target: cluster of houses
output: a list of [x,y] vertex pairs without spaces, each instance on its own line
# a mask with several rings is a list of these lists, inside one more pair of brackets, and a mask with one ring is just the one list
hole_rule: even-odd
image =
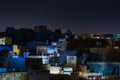
[[80,35],[74,34],[69,30],[63,31],[61,29],[57,29],[53,31],[46,28],[48,27],[42,25],[40,26],[36,26],[32,29],[26,28],[15,29],[14,27],[7,27],[5,31],[6,32],[0,32],[0,72],[13,72],[20,71],[18,72],[29,71],[33,71],[48,70],[50,74],[63,74],[70,75],[75,74],[81,77],[89,79],[94,78],[119,78],[120,76],[120,34],[88,34],[90,33]]

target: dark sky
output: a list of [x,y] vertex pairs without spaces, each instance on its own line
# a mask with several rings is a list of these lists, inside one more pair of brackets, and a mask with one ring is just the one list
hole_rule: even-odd
[[40,25],[44,25],[48,26],[49,29],[54,29],[58,28],[65,29],[69,29],[76,33],[116,33],[120,33],[120,3],[116,1],[119,1],[120,0],[0,0],[0,29],[3,30],[8,26],[13,26],[17,28],[26,27],[33,28],[33,26]]

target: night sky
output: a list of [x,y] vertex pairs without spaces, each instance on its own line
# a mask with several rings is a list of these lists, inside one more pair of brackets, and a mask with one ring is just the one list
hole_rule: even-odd
[[55,29],[59,28],[64,29],[69,29],[73,31],[75,33],[120,33],[120,3],[115,1],[120,1],[118,0],[0,0],[0,28],[1,30],[5,30],[6,27],[11,26],[18,28],[25,27],[33,28],[33,26],[41,25],[45,25],[48,26],[49,29]]

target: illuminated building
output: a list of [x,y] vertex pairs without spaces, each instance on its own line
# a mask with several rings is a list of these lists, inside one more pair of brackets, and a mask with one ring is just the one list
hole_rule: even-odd
[[50,74],[60,74],[61,72],[61,68],[59,67],[50,67]]
[[22,56],[25,49],[25,47],[24,46],[14,45],[0,45],[0,51],[3,50],[9,50],[10,53],[15,53],[17,55],[21,55]]
[[0,40],[0,45],[11,45],[12,43],[12,38],[10,37],[5,36],[7,37],[1,37]]

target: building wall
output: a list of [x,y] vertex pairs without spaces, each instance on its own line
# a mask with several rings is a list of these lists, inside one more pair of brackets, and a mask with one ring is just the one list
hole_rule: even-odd
[[0,73],[0,80],[28,80],[28,73],[26,72],[12,72],[8,73]]
[[113,62],[115,63],[111,62],[89,62],[88,65],[88,70],[90,70],[90,73],[100,73],[104,75],[102,76],[120,76],[120,63],[117,63]]

